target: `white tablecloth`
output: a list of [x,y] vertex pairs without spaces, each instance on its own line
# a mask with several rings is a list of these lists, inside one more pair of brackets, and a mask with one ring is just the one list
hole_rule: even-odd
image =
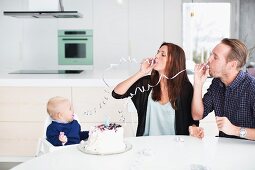
[[68,146],[58,150],[33,159],[21,164],[14,168],[16,170],[26,170],[30,169],[43,170],[64,170],[68,169],[73,170],[135,170],[169,170],[173,169],[182,170],[233,170],[237,169],[250,170],[255,170],[255,142],[251,141],[235,139],[208,137],[201,140],[190,136],[151,136],[149,137],[136,137],[126,138],[125,142],[132,144],[132,149],[124,153],[111,155],[92,155],[81,152],[76,145]]

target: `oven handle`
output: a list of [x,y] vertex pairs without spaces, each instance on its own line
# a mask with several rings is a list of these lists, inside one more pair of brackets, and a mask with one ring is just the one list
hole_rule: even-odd
[[73,38],[67,39],[69,38],[64,38],[61,40],[65,40],[63,41],[68,40],[75,40],[73,41],[78,40],[89,40],[86,38],[79,38],[75,39],[77,38],[71,39]]

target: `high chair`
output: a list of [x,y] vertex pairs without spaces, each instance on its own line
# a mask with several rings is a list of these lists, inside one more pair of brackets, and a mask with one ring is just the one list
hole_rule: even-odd
[[[62,146],[55,146],[51,144],[51,143],[47,141],[46,136],[47,127],[51,124],[52,120],[52,118],[48,115],[46,118],[44,123],[43,136],[42,138],[39,138],[37,149],[35,156],[40,156],[46,153],[55,151],[56,150],[61,149]],[[78,118],[76,114],[74,114],[74,120],[77,120],[78,122],[79,124],[79,122]]]

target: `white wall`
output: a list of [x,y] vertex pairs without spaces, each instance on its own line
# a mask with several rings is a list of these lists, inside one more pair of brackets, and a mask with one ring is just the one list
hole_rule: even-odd
[[239,28],[240,39],[245,42],[250,52],[247,65],[254,65],[255,67],[255,39],[254,41],[255,33],[255,21],[254,23],[255,17],[255,9],[254,11],[255,5],[255,1],[253,0],[243,0],[241,1],[240,2],[240,30]]
[[[94,29],[94,67],[99,68],[106,68],[111,63],[118,63],[120,58],[129,56],[134,57],[139,61],[143,58],[154,55],[160,44],[164,41],[170,41],[182,45],[181,30],[181,0],[121,0],[63,0],[65,10],[76,10],[82,13],[84,17],[80,19],[20,19],[2,15],[3,11],[14,10],[28,10],[29,6],[29,0],[0,0],[0,35],[1,39],[0,44],[0,70],[5,69],[9,70],[22,69],[49,69],[66,68],[58,66],[58,58],[57,29]],[[81,68],[78,66],[71,66],[71,68]]]
[[164,41],[174,43],[180,46],[184,46],[182,44],[182,1],[180,0],[167,0],[163,3],[165,3],[164,14]]

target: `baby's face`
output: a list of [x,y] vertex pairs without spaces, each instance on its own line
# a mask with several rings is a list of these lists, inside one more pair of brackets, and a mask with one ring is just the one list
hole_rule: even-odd
[[72,104],[68,101],[64,102],[61,104],[61,111],[60,113],[61,119],[67,122],[69,122],[73,121],[73,116],[74,116]]

